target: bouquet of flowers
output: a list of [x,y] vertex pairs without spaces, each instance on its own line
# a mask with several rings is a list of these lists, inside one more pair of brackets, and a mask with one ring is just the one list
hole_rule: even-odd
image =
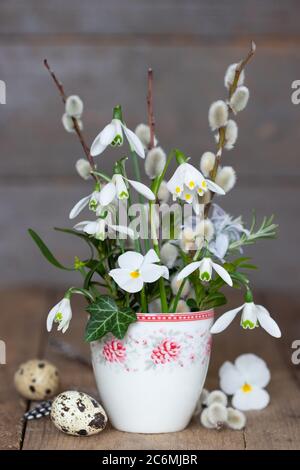
[[[110,332],[119,339],[123,338],[130,324],[136,321],[136,313],[170,313],[206,310],[226,304],[226,297],[222,290],[225,285],[245,290],[245,304],[222,315],[212,326],[212,333],[223,331],[241,310],[241,327],[252,329],[260,325],[275,338],[280,336],[280,329],[265,308],[254,304],[247,271],[256,268],[247,257],[241,255],[244,246],[255,243],[259,239],[274,238],[277,226],[273,222],[273,217],[266,218],[257,226],[254,216],[251,228],[246,228],[241,217],[233,218],[214,202],[222,198],[235,186],[236,176],[232,166],[221,166],[223,153],[234,148],[239,133],[235,118],[247,105],[250,90],[244,85],[245,67],[255,52],[255,43],[244,60],[228,66],[224,81],[228,94],[227,99],[215,101],[209,108],[208,121],[216,141],[216,150],[203,152],[198,169],[182,151],[173,148],[167,157],[156,137],[153,110],[153,71],[148,71],[148,125],[139,124],[134,132],[127,127],[121,106],[114,107],[111,122],[98,134],[89,148],[85,141],[82,130],[83,103],[77,95],[67,96],[61,84],[45,60],[45,65],[50,73],[66,106],[62,121],[66,131],[77,133],[86,158],[77,161],[76,168],[80,176],[93,186],[71,210],[68,218],[75,219],[86,209],[91,214],[72,228],[58,228],[57,230],[82,239],[90,248],[90,258],[82,260],[76,257],[73,268],[67,268],[58,261],[34,230],[28,231],[45,257],[57,268],[76,270],[82,277],[83,287],[70,287],[61,301],[48,314],[47,327],[49,332],[55,322],[59,330],[66,332],[72,317],[70,300],[73,294],[84,295],[88,303],[87,310],[89,314],[85,334],[86,341],[95,341]],[[101,157],[109,145],[114,147],[116,155],[110,175],[101,170]],[[141,162],[150,181],[149,186],[141,182],[140,166]],[[133,164],[135,179],[128,178],[127,166]],[[172,173],[170,169],[175,162],[177,168]],[[118,155],[118,148],[122,146],[122,156]],[[124,143],[128,151],[124,157]]]

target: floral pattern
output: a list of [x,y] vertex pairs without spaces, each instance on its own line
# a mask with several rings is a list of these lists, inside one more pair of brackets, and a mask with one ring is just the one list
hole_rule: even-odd
[[103,347],[102,353],[106,361],[110,362],[111,363],[116,362],[121,363],[125,361],[126,357],[126,349],[120,340],[112,340],[106,342]]
[[170,362],[175,360],[177,359],[180,352],[181,346],[177,343],[168,339],[164,339],[163,342],[153,349],[151,356],[151,358],[155,364],[165,364],[166,362]]

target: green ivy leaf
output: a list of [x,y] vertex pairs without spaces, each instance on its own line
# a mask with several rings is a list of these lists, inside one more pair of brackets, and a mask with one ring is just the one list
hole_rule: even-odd
[[51,264],[60,269],[66,270],[69,271],[74,271],[74,268],[70,268],[66,267],[59,262],[54,256],[47,246],[45,244],[43,241],[35,231],[31,229],[27,229],[30,235],[40,250],[43,255]]
[[102,296],[98,299],[89,305],[87,309],[91,316],[87,323],[85,333],[85,341],[89,342],[98,340],[110,332],[119,339],[122,339],[125,335],[130,324],[136,321],[137,318],[135,313],[130,307],[120,308],[112,298],[108,296]]

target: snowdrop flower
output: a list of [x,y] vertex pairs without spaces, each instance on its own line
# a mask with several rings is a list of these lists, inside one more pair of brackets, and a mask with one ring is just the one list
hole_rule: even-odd
[[71,210],[69,214],[69,218],[72,219],[78,216],[86,206],[89,206],[89,209],[95,212],[96,212],[97,208],[100,203],[100,192],[99,190],[95,190],[90,195],[86,196],[78,201]]
[[186,300],[180,299],[177,305],[176,312],[177,313],[186,313],[190,312],[190,308],[189,307],[185,301]]
[[216,158],[214,153],[207,151],[208,152],[204,152],[201,158],[200,163],[200,169],[203,174],[203,175],[208,176],[213,169],[215,161],[215,157]]
[[[234,64],[229,65],[226,71],[224,79],[224,83],[225,87],[229,89],[232,84],[233,84],[235,76],[236,68],[239,64],[238,63],[234,63]],[[239,86],[243,85],[245,77],[245,75],[244,70],[242,70],[239,77],[237,85]]]
[[174,174],[167,184],[167,187],[173,196],[173,201],[178,198],[192,205],[196,213],[199,213],[199,207],[197,195],[201,196],[209,190],[219,194],[225,194],[223,189],[209,179],[205,179],[201,172],[188,163],[183,163],[179,165]]
[[137,181],[126,179],[120,174],[116,174],[112,176],[112,181],[106,185],[104,187],[100,192],[99,197],[99,201],[102,206],[105,206],[109,204],[117,197],[118,200],[128,199],[129,195],[125,181],[127,181],[138,193],[143,195],[146,199],[151,200],[155,200],[155,196],[153,192],[145,185]]
[[[75,132],[73,120],[71,116],[70,116],[66,113],[64,113],[62,117],[62,123],[65,130],[70,133],[74,133]],[[81,119],[77,118],[76,119],[80,130],[84,129],[83,128],[83,125]]]
[[103,241],[106,235],[106,229],[134,238],[134,231],[126,226],[116,225],[110,223],[109,217],[109,213],[104,217],[100,217],[95,221],[83,221],[75,225],[74,228],[76,230],[82,231],[92,236],[98,240]]
[[[182,280],[178,280],[176,275],[172,278],[171,282],[171,286],[172,292],[176,296],[182,283]],[[190,285],[189,281],[187,280],[184,285],[182,291],[181,295],[183,298],[187,296],[189,294],[191,286]]]
[[219,169],[215,178],[216,184],[220,187],[227,193],[235,186],[236,180],[236,173],[232,166],[225,166],[220,168]]
[[145,171],[147,175],[150,179],[153,179],[161,174],[163,170],[166,163],[166,155],[162,148],[160,147],[155,147],[152,149],[148,151],[145,161]]
[[91,178],[91,167],[89,163],[86,159],[82,158],[77,160],[75,166],[76,170],[80,177],[81,177],[85,180],[87,180]]
[[[150,129],[148,125],[142,123],[138,125],[135,130],[135,133],[142,143],[145,149],[148,149],[150,144]],[[155,136],[154,137],[154,145],[156,148],[157,144],[157,140]]]
[[161,247],[160,254],[161,260],[163,264],[167,266],[169,269],[174,267],[176,260],[178,256],[178,251],[176,247],[172,243],[168,242],[167,242]]
[[260,326],[268,332],[272,336],[277,338],[281,337],[281,332],[276,322],[271,317],[267,309],[263,306],[254,304],[252,293],[247,291],[244,304],[223,314],[214,324],[211,329],[211,333],[219,333],[226,329],[232,322],[240,311],[242,311],[241,318],[241,326],[245,329],[253,329],[258,326]]
[[130,293],[135,293],[142,290],[144,283],[151,283],[157,281],[160,277],[169,278],[169,272],[166,266],[154,264],[161,261],[153,249],[150,249],[145,256],[137,252],[129,251],[119,256],[118,260],[119,268],[113,269],[108,273],[114,280],[120,288]]
[[52,329],[53,323],[59,324],[57,330],[63,333],[68,329],[70,322],[72,318],[72,313],[69,294],[67,294],[64,298],[53,307],[50,311],[47,318],[47,330],[49,333]]
[[226,361],[221,367],[219,371],[220,385],[223,391],[228,395],[233,395],[232,402],[233,406],[238,409],[243,411],[250,410],[260,410],[266,407],[270,400],[268,392],[264,389],[268,384],[270,380],[270,372],[265,362],[260,358],[253,354],[243,354],[236,359],[234,363]]
[[163,180],[160,185],[157,195],[159,202],[163,203],[167,203],[169,199],[170,195],[170,193],[167,187],[167,182],[164,180]]
[[229,274],[223,267],[218,264],[213,262],[211,258],[205,257],[200,261],[195,261],[189,264],[178,274],[177,279],[179,281],[187,277],[196,270],[199,269],[200,277],[200,281],[210,282],[212,275],[213,268],[217,273],[229,286],[233,286],[232,280]]
[[145,158],[145,153],[143,144],[133,131],[127,128],[120,118],[121,114],[121,111],[119,107],[114,109],[114,116],[120,116],[113,118],[110,124],[109,124],[97,135],[92,144],[90,152],[93,157],[100,155],[109,145],[116,146],[121,146],[123,143],[123,131],[130,146],[131,150],[135,151],[141,158]]
[[242,111],[247,105],[249,97],[249,90],[246,86],[241,86],[236,89],[231,98],[229,103],[232,110],[235,114],[238,112]]
[[83,111],[83,103],[80,97],[76,95],[70,95],[66,100],[65,107],[65,111],[67,115],[72,117],[79,118],[81,115]]
[[238,127],[235,121],[230,119],[231,120],[228,120],[225,131],[225,138],[226,142],[225,147],[228,151],[229,150],[233,148],[236,142],[238,135]]
[[223,101],[219,100],[213,103],[212,103],[209,109],[208,119],[209,121],[210,126],[213,131],[220,128],[225,126],[227,122],[228,118],[228,108],[227,104]]

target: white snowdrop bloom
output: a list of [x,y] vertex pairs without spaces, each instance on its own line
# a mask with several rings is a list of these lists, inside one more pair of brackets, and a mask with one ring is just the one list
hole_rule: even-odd
[[236,142],[238,135],[238,127],[235,121],[231,119],[229,120],[228,120],[225,131],[225,138],[226,142],[225,147],[228,151],[229,150],[233,148]]
[[210,392],[207,398],[206,402],[207,406],[209,406],[214,403],[218,403],[226,407],[228,402],[226,394],[220,390],[215,390],[211,392]]
[[250,410],[259,410],[265,408],[268,404],[270,400],[268,392],[264,389],[268,384],[270,380],[270,372],[265,362],[260,358],[253,354],[243,354],[238,357],[234,363],[227,361],[222,365],[219,371],[220,385],[221,389],[228,395],[233,395],[232,402],[233,406],[238,409],[243,411]]
[[83,103],[80,97],[76,95],[70,95],[66,100],[65,107],[65,111],[67,115],[77,118],[80,117],[83,111]]
[[223,101],[222,100],[218,100],[218,101],[212,103],[209,109],[208,118],[210,126],[213,131],[220,128],[225,126],[227,122],[228,118],[228,108],[227,104]]
[[246,292],[245,300],[247,301],[242,305],[225,313],[218,318],[214,324],[211,329],[211,333],[219,333],[225,330],[232,322],[235,318],[240,311],[241,313],[241,326],[245,329],[253,329],[256,327],[260,326],[268,332],[272,336],[277,338],[281,337],[281,332],[276,322],[271,318],[270,314],[266,308],[260,305],[256,305],[253,301],[252,294]]
[[232,280],[229,274],[223,267],[218,264],[213,262],[211,258],[205,257],[200,261],[195,261],[189,264],[184,268],[180,272],[177,276],[177,280],[179,281],[186,278],[196,270],[199,269],[200,279],[202,281],[209,282],[212,277],[212,270],[214,269],[217,273],[224,281],[226,283],[230,286],[232,286]]
[[153,249],[150,249],[145,256],[137,252],[129,251],[119,256],[118,260],[119,268],[113,269],[108,273],[114,280],[120,288],[130,293],[135,293],[142,290],[144,283],[152,283],[158,280],[160,277],[169,278],[169,272],[166,266],[154,264],[161,261]]
[[177,305],[176,312],[177,313],[186,313],[190,312],[190,309],[185,300],[181,299],[180,299]]
[[[71,116],[70,116],[66,113],[64,113],[62,117],[62,124],[66,131],[71,133],[75,132],[74,128],[74,124]],[[81,119],[77,118],[76,119],[80,130],[84,129],[83,128],[83,125]]]
[[97,208],[100,203],[100,192],[99,190],[95,190],[90,195],[86,196],[78,201],[71,210],[69,214],[69,218],[72,219],[78,216],[82,211],[85,207],[89,206],[89,209],[95,212],[96,212]]
[[170,193],[167,187],[167,182],[164,180],[163,180],[160,185],[157,195],[158,200],[162,203],[167,203],[169,199],[170,195]]
[[178,256],[178,251],[175,245],[169,242],[166,242],[161,248],[160,252],[161,262],[169,268],[169,269],[174,267],[176,260]]
[[247,105],[249,98],[249,90],[246,86],[241,86],[236,89],[231,98],[229,103],[232,110],[235,114],[243,110]]
[[155,200],[155,195],[147,186],[140,182],[128,179],[119,174],[114,174],[110,183],[106,184],[100,192],[99,201],[102,206],[105,206],[109,204],[117,197],[118,200],[128,199],[129,196],[127,187],[125,181],[127,181],[139,194],[143,195],[146,199],[151,200]]
[[217,184],[227,193],[235,186],[236,180],[236,173],[232,166],[225,166],[219,168],[215,179],[216,183]]
[[[171,282],[171,288],[174,295],[176,295],[177,294],[182,283],[182,280],[178,281],[176,274],[172,279]],[[182,290],[181,297],[185,297],[189,294],[191,286],[190,285],[189,281],[187,280],[184,285],[183,289]]]
[[106,235],[106,231],[109,230],[113,232],[117,232],[124,235],[128,235],[129,237],[134,238],[134,231],[126,226],[117,225],[110,223],[109,213],[104,217],[100,217],[94,221],[83,221],[75,225],[74,228],[75,230],[82,231],[92,236],[98,240],[104,241]]
[[200,161],[200,169],[204,176],[208,177],[210,173],[213,169],[215,161],[215,157],[216,158],[214,153],[207,151],[203,153],[203,154]]
[[52,329],[53,323],[59,324],[57,330],[63,333],[68,329],[70,322],[72,318],[72,313],[70,301],[69,297],[64,297],[61,301],[56,304],[50,311],[47,318],[47,330],[49,333]]
[[77,160],[75,166],[76,170],[80,177],[84,179],[85,180],[87,180],[91,178],[91,168],[90,164],[86,159],[82,158],[81,158]]
[[124,133],[130,146],[131,150],[136,152],[141,158],[145,158],[145,154],[144,147],[142,143],[135,133],[126,127],[121,120],[117,118],[113,118],[111,122],[97,135],[93,142],[91,146],[90,152],[93,157],[100,155],[109,145],[116,146],[121,146],[123,143],[123,133]]
[[181,163],[178,167],[173,175],[167,184],[167,188],[173,196],[174,201],[178,198],[188,203],[189,204],[193,204],[194,211],[198,214],[200,209],[197,196],[201,196],[209,190],[219,194],[225,194],[223,189],[221,188],[215,183],[208,179],[204,178],[201,172],[191,165],[187,163]]
[[227,416],[227,426],[232,429],[235,430],[241,430],[245,428],[246,424],[246,417],[244,413],[239,410],[235,409],[231,407],[228,407],[227,410],[228,415]]
[[148,151],[145,161],[145,171],[147,175],[150,179],[153,179],[160,175],[162,172],[166,163],[166,155],[162,148],[160,147],[155,147],[152,149]]
[[[150,145],[150,129],[148,125],[142,123],[138,125],[135,130],[135,133],[142,143],[145,149],[148,149]],[[157,141],[156,137],[154,135],[154,147],[156,147],[158,142]]]
[[211,405],[207,407],[207,415],[208,421],[212,424],[215,429],[222,429],[226,424],[228,416],[227,407],[219,403],[212,403]]
[[[224,79],[224,83],[225,87],[229,89],[232,84],[233,84],[235,76],[236,68],[239,64],[238,63],[234,63],[234,64],[229,65],[226,71]],[[243,85],[245,77],[245,75],[244,70],[242,70],[239,77],[238,81],[237,86],[239,86]]]

